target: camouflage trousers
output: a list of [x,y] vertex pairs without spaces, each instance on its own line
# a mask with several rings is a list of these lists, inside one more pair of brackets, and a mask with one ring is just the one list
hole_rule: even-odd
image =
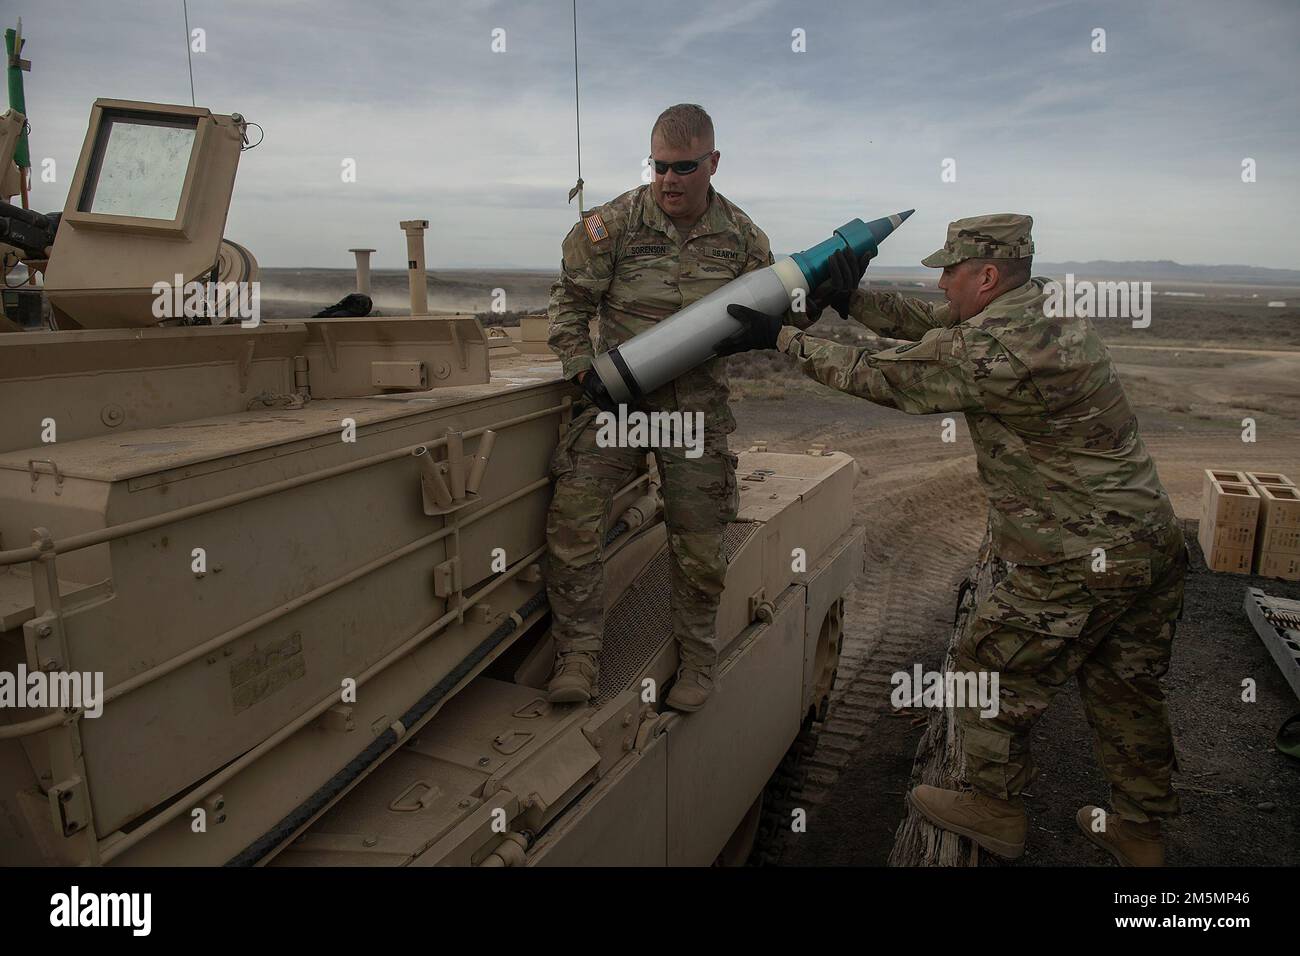
[[702,456],[690,459],[685,448],[600,447],[597,443],[596,411],[589,406],[576,415],[551,461],[555,488],[547,519],[547,585],[557,652],[600,652],[605,624],[603,541],[607,528],[617,516],[607,515],[615,492],[632,479],[644,464],[647,451],[653,451],[660,473],[670,556],[671,613],[673,630],[682,663],[705,668],[714,665],[717,652],[713,642],[719,598],[724,586],[727,565],[722,545],[725,526],[735,519],[737,508],[736,457],[727,451],[725,431],[706,427]]
[[997,715],[981,717],[979,706],[958,707],[969,784],[986,794],[1007,799],[1028,788],[1038,774],[1029,747],[1032,727],[1067,680],[1075,676],[1094,736],[1096,756],[1111,786],[1113,810],[1123,819],[1139,822],[1177,813],[1180,806],[1170,778],[1176,763],[1166,702],[1159,681],[1168,669],[1176,620],[1181,613],[1187,561],[1182,532],[1174,525],[1152,538],[1106,549],[1104,571],[1092,556],[1040,567],[1017,565],[976,609],[976,618],[956,652],[957,670],[999,674]]

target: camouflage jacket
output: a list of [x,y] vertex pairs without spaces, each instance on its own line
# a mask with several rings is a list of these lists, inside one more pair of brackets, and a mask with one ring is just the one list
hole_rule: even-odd
[[915,341],[880,352],[817,339],[790,327],[782,330],[777,347],[795,357],[805,373],[826,385],[911,414],[964,411],[976,451],[979,474],[992,506],[994,545],[1001,558],[1018,564],[1046,565],[1154,534],[1173,521],[1172,507],[1138,432],[1137,421],[1103,343],[1088,318],[1046,317],[1041,278],[1001,295],[975,317],[948,328],[948,307],[890,294],[856,291],[850,301],[850,316],[880,334]]
[[[549,308],[549,346],[563,361],[563,375],[568,379],[591,367],[594,355],[627,340],[744,273],[765,267],[773,261],[767,236],[738,207],[710,188],[709,206],[684,240],[657,204],[649,185],[642,185],[587,213],[564,240],[561,276],[552,287]],[[736,427],[728,405],[728,384],[724,364],[714,358],[646,396],[644,405],[653,409],[704,411],[706,427],[726,435]],[[594,347],[589,333],[591,318],[598,318]]]

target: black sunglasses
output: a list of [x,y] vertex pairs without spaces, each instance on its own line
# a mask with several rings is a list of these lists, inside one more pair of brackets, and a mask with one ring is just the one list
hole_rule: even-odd
[[671,162],[656,160],[652,157],[647,157],[653,164],[657,174],[664,175],[670,168],[678,175],[688,175],[696,171],[701,161],[711,156],[714,150],[710,151],[693,160]]

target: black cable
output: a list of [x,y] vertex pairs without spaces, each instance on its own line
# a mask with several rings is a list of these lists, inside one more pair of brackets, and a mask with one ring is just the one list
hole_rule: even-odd
[[577,151],[577,170],[579,184],[582,180],[581,169],[580,107],[579,98],[578,51],[578,42],[576,18],[576,0],[573,0],[572,6],[573,12],[574,65],[575,87],[575,120]]

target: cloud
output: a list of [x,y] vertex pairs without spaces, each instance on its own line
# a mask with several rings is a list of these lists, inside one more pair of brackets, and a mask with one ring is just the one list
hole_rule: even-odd
[[[913,264],[936,246],[949,219],[991,210],[1019,209],[1035,215],[1040,256],[1051,259],[1162,259],[1298,267],[1292,224],[1300,219],[1300,129],[1294,51],[1300,44],[1300,10],[1291,0],[1253,0],[1224,7],[1206,0],[1162,0],[1153,4],[1030,2],[983,8],[954,0],[926,4],[750,0],[734,3],[665,0],[648,4],[578,4],[584,194],[590,205],[638,185],[654,117],[671,102],[701,102],[714,115],[722,159],[716,186],[758,220],[779,250],[801,249],[851,217],[919,209],[883,250],[881,264]],[[242,159],[227,231],[269,265],[348,266],[350,245],[376,246],[376,266],[399,266],[405,257],[398,219],[429,218],[428,259],[433,266],[555,267],[560,239],[577,217],[565,194],[576,178],[572,35],[568,3],[382,1],[360,8],[343,0],[189,0],[191,26],[206,30],[207,52],[193,55],[196,99],[218,112],[238,111],[265,127],[266,140]],[[61,208],[95,96],[189,103],[189,82],[180,12],[174,0],[141,0],[128,6],[47,0],[24,23],[34,69],[26,76],[34,156],[55,158],[60,181],[34,188],[37,208]],[[1258,161],[1258,182],[1241,183],[1242,158]],[[1107,53],[1091,52],[1093,28],[1107,29]],[[342,183],[341,162],[356,160],[358,182]],[[956,160],[957,182],[940,181],[941,162]],[[790,49],[795,27],[806,32],[807,53]],[[496,29],[505,30],[506,53],[491,51]]]

